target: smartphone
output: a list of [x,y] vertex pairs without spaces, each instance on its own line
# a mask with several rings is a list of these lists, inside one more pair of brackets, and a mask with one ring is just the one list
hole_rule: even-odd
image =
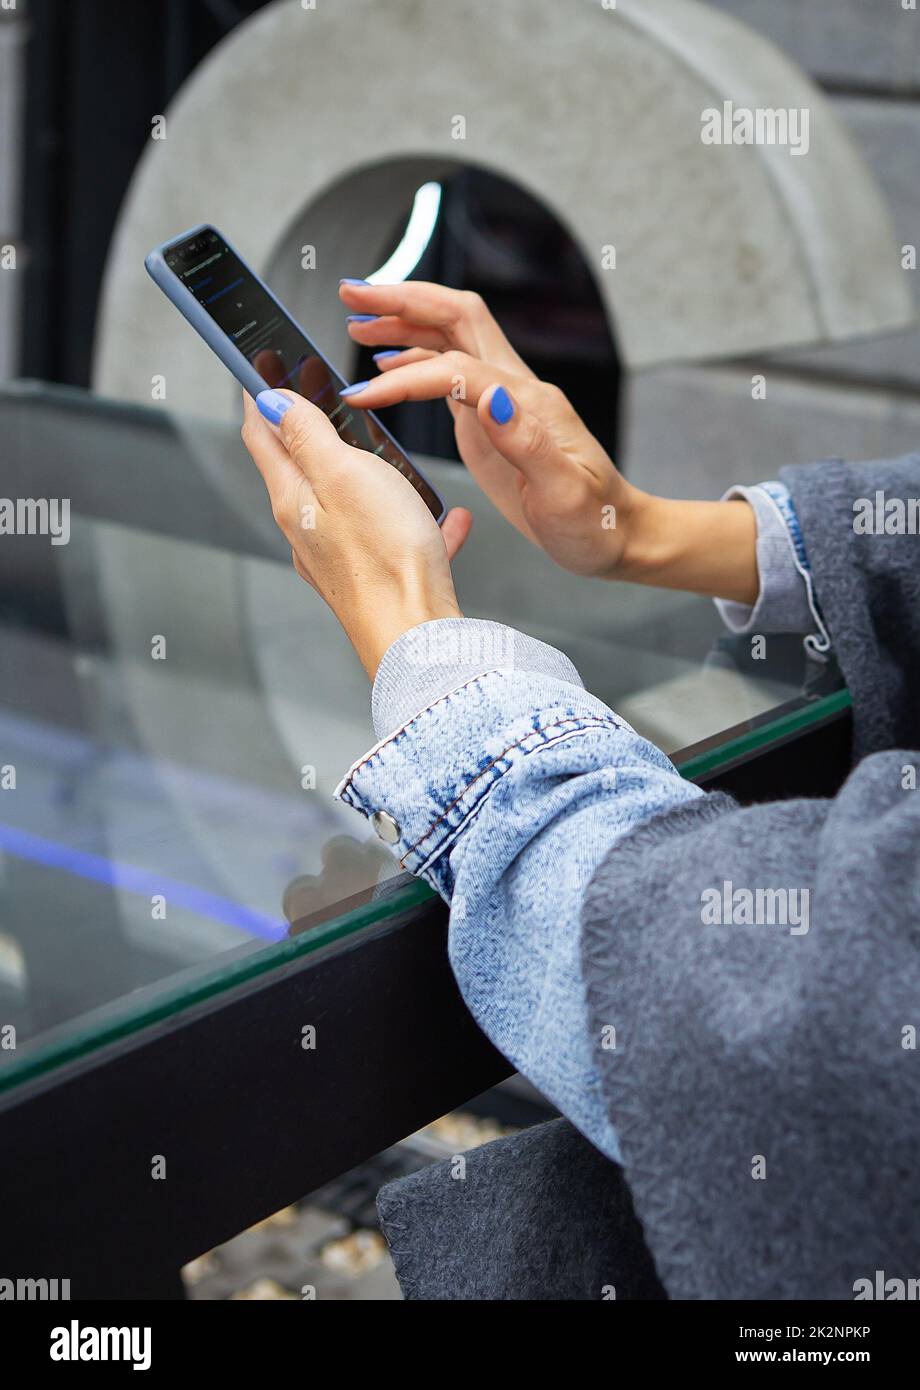
[[345,382],[275,296],[216,228],[202,224],[150,252],[144,262],[150,276],[253,398],[265,388],[284,388],[300,393],[324,411],[346,443],[374,453],[397,469],[415,488],[440,525],[446,510],[442,498],[373,413],[352,408],[338,395]]

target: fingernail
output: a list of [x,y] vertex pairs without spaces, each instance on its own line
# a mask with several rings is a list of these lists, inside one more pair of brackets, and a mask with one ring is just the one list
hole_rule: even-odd
[[364,279],[346,277],[342,277],[339,282],[341,284],[364,286],[369,284],[370,282]]
[[290,409],[293,403],[289,398],[272,389],[267,389],[257,394],[256,403],[261,414],[272,423],[276,425],[280,424],[281,419],[285,412]]
[[363,381],[344,388],[339,392],[340,396],[344,397],[361,392],[370,384],[369,381]]
[[514,407],[510,397],[504,388],[499,386],[492,395],[489,408],[492,419],[500,425],[506,424],[513,417]]
[[373,359],[375,362],[379,360],[401,354],[402,349],[395,349],[391,350],[386,350],[373,354]]
[[372,314],[353,314],[347,316],[347,322],[365,322],[372,321],[378,318],[380,315]]

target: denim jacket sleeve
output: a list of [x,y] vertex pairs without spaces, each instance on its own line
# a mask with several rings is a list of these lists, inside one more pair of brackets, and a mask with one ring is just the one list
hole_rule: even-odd
[[715,600],[722,621],[736,634],[797,633],[803,635],[806,652],[820,661],[830,649],[831,643],[814,592],[811,571],[798,518],[788,488],[779,481],[768,481],[753,487],[734,486],[722,498],[744,498],[754,510],[757,526],[757,556],[759,580],[759,596],[752,607],[728,600]]
[[[664,754],[584,689],[573,667],[556,651],[497,624],[458,619],[425,624],[400,638],[387,652],[375,688],[375,715],[390,731],[349,772],[337,792],[391,840],[404,868],[426,879],[450,904],[449,950],[452,967],[468,1007],[492,1042],[602,1151],[616,1160],[620,1152],[604,1108],[592,1055],[579,957],[580,914],[586,886],[612,844],[642,819],[703,794],[681,778]],[[450,669],[460,676],[452,688],[414,709],[385,692],[404,689],[406,668],[416,689],[432,690]],[[482,668],[487,650],[513,657],[503,665]]]

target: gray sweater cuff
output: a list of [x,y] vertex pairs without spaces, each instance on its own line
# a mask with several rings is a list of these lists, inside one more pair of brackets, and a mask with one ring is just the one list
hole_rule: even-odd
[[816,622],[810,606],[807,583],[797,566],[793,544],[781,512],[767,492],[760,487],[735,486],[721,499],[744,498],[754,510],[757,524],[757,555],[760,589],[756,603],[751,607],[737,602],[716,599],[716,606],[726,626],[735,634],[746,635],[753,633],[791,633],[808,634],[816,631]]
[[448,618],[421,624],[400,636],[386,651],[375,676],[372,698],[372,717],[377,738],[383,738],[400,728],[438,698],[484,672],[497,669],[514,670],[543,675],[583,688],[583,684],[573,663],[560,651],[534,638],[496,622],[463,618]]

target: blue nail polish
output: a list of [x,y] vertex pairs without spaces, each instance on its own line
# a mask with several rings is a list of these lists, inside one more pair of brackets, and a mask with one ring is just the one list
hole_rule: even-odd
[[353,314],[347,316],[347,322],[368,322],[377,319],[380,315],[372,314]]
[[293,403],[289,398],[274,390],[266,389],[258,394],[256,398],[256,404],[262,415],[272,423],[276,425],[280,424],[281,419],[285,412],[290,409]]
[[506,424],[513,417],[514,407],[509,395],[503,387],[499,386],[492,395],[489,408],[492,419],[500,425]]
[[362,391],[370,384],[369,381],[363,381],[344,388],[339,392],[340,396],[345,397]]
[[403,350],[401,349],[393,349],[391,350],[386,350],[373,354],[373,359],[375,362],[384,358],[388,358],[396,355],[400,355]]
[[362,286],[368,285],[370,282],[364,279],[346,277],[342,277],[338,283],[343,284]]

